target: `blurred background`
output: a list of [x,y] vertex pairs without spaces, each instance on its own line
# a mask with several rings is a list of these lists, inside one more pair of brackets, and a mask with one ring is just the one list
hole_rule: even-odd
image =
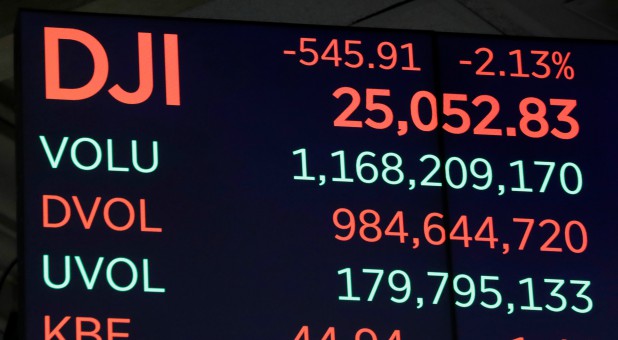
[[13,29],[19,8],[83,12],[239,20],[269,22],[427,30],[449,32],[587,39],[618,41],[618,0],[373,0],[57,0],[53,1],[41,0],[0,0],[0,280],[0,339],[17,339],[14,335],[19,293],[18,266],[12,266],[17,259],[18,227],[16,220],[17,195],[15,141],[16,135],[16,105],[13,63],[14,53],[13,44],[14,40]]

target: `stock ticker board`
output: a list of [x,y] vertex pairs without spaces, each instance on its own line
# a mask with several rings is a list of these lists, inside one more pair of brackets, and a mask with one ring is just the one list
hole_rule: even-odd
[[18,87],[20,91],[21,252],[24,266],[25,339],[185,339],[390,340],[444,339],[563,340],[617,339],[616,201],[618,66],[618,44],[608,42],[517,38],[428,32],[33,12],[22,12],[18,26]]

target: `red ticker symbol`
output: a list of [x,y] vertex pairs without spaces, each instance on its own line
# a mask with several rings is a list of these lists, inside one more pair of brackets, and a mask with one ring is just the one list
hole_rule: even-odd
[[[70,28],[44,27],[45,77],[46,99],[59,100],[69,100],[74,101],[87,99],[98,93],[105,85],[108,78],[110,66],[106,50],[100,41],[91,34],[81,30]],[[152,33],[138,32],[138,54],[139,86],[137,90],[131,92],[124,89],[117,83],[107,91],[117,100],[125,104],[141,104],[151,97],[153,91],[154,81],[152,37]],[[60,40],[70,40],[81,44],[89,51],[94,64],[92,74],[86,84],[76,88],[66,88],[61,86],[60,75]],[[166,105],[180,106],[179,64],[178,55],[178,36],[174,34],[163,34],[164,46],[165,79],[166,97]]]

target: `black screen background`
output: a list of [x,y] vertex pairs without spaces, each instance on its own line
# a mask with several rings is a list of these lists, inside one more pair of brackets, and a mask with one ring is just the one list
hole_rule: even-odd
[[[303,325],[310,325],[311,338],[320,338],[328,327],[336,326],[338,339],[351,339],[359,328],[372,328],[382,340],[399,328],[403,339],[563,339],[612,339],[618,335],[612,322],[616,317],[614,222],[616,180],[612,179],[616,161],[612,128],[616,122],[613,99],[618,89],[618,71],[613,63],[618,54],[617,45],[596,42],[484,37],[415,32],[98,16],[22,13],[20,28],[23,180],[21,184],[27,340],[43,336],[43,316],[50,314],[57,324],[63,316],[122,317],[132,319],[127,329],[135,339],[293,339]],[[348,99],[335,100],[331,92],[342,86],[391,89],[387,102],[398,120],[409,119],[409,98],[420,89],[439,93],[491,94],[500,100],[502,111],[494,126],[515,126],[519,115],[512,111],[523,97],[576,98],[580,135],[573,140],[541,139],[424,133],[412,129],[403,137],[397,136],[395,127],[384,130],[334,128],[331,121],[347,106]],[[307,147],[310,172],[338,176],[338,164],[331,152],[346,150],[348,175],[353,174],[354,157],[363,151],[396,152],[404,158],[403,172],[419,181],[429,169],[417,159],[426,154],[488,159],[494,167],[494,178],[508,187],[518,185],[508,162],[544,160],[578,163],[584,176],[584,188],[578,196],[565,195],[553,181],[545,194],[508,193],[499,197],[494,190],[419,188],[409,192],[405,185],[328,183],[324,186],[292,179],[300,173],[299,160],[291,151]],[[453,241],[450,254],[445,247],[422,246],[415,250],[391,237],[370,245],[357,238],[345,243],[335,240],[331,213],[342,206],[357,212],[369,208],[381,212],[384,224],[398,209],[405,212],[407,232],[422,239],[422,220],[428,212],[442,212],[453,222],[464,213],[478,224],[486,216],[494,216],[499,237],[512,243],[508,256],[474,243],[467,249]],[[448,291],[439,305],[430,305],[437,282],[426,277],[426,271],[451,271],[469,275],[478,283],[479,275],[497,275],[504,301],[526,304],[525,288],[516,282],[530,276],[539,287],[544,278],[591,280],[587,294],[595,301],[589,314],[516,311],[508,316],[504,307],[490,311],[475,303],[471,308],[453,308]],[[106,49],[110,66],[108,81],[99,95],[78,102],[45,100],[43,26],[81,28],[96,37]],[[362,40],[367,56],[379,42],[414,43],[415,63],[423,68],[422,72],[335,68],[326,61],[309,68],[298,63],[298,56],[284,56],[281,50],[298,48],[298,37],[316,37],[322,49],[331,38]],[[42,195],[78,196],[88,208],[96,197],[123,197],[137,205],[139,198],[146,198],[149,224],[163,227],[163,233],[139,233],[137,226],[124,233],[107,229],[100,213],[90,230],[83,230],[74,210],[70,224],[61,229],[42,229]],[[141,259],[149,259],[152,286],[166,287],[166,294],[150,294],[136,289],[122,294],[109,288],[101,274],[93,291],[86,291],[73,261],[72,283],[64,290],[52,291],[42,281],[42,254],[49,254],[58,276],[65,255],[80,255],[88,269],[93,267],[98,257],[131,259],[140,267]],[[503,57],[512,49],[570,50],[577,77],[573,80],[541,80],[475,76],[473,65],[466,72],[457,60],[469,56],[480,46],[490,47]],[[114,140],[114,163],[130,165],[130,141],[135,139],[148,150],[153,139],[159,142],[159,167],[153,174],[107,172],[105,150],[102,165],[94,171],[80,171],[70,163],[68,147],[58,169],[52,169],[37,136],[45,135],[55,151],[63,136],[94,138],[104,149],[107,138]],[[537,251],[551,230],[536,230],[529,242],[537,245],[522,252],[514,251],[523,229],[510,221],[513,217],[552,218],[563,223],[576,218],[586,225],[590,242],[585,254],[545,253]],[[374,277],[361,275],[362,268],[406,271],[412,279],[412,298],[401,306],[388,300],[392,293],[384,281],[373,302],[343,302],[336,297],[344,294],[345,279],[336,272],[347,267],[353,268],[355,294],[366,298]],[[154,84],[153,97],[141,105],[121,105],[105,91],[118,82],[127,90],[137,87],[137,32],[153,32]],[[181,107],[165,106],[162,34],[179,34]],[[80,44],[61,42],[61,80],[67,86],[83,84],[91,73],[92,60]],[[552,303],[548,288],[538,288],[537,305]],[[564,286],[563,295],[574,305],[576,289]],[[414,301],[422,295],[426,305],[419,311]]]

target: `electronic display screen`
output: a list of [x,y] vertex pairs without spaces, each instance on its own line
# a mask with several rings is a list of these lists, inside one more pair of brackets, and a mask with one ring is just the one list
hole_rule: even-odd
[[617,124],[618,44],[605,42],[451,34],[429,32],[37,12],[22,12],[18,26],[18,86],[20,93],[20,207],[26,339],[124,339],[434,340],[439,339],[568,340],[617,339],[617,255],[615,223],[618,157],[613,126]]

